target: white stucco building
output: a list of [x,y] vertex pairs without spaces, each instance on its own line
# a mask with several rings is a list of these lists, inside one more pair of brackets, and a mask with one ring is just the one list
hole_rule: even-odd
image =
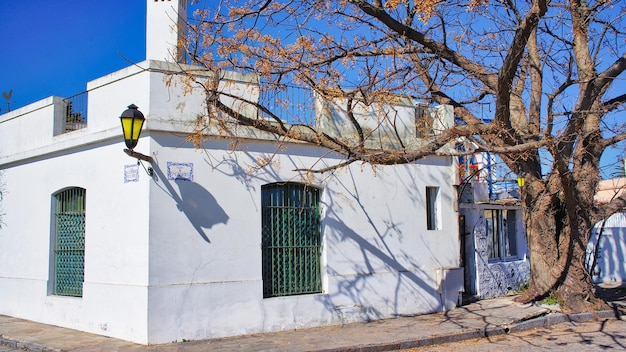
[[626,282],[626,212],[619,212],[612,215],[606,219],[596,224],[593,229],[591,238],[587,247],[587,266],[591,271],[594,282],[599,283],[614,283],[618,284]]
[[[87,83],[85,111],[63,98],[51,97],[0,116],[0,168],[6,189],[1,202],[4,224],[0,231],[0,314],[101,334],[145,344],[211,338],[387,318],[400,315],[429,313],[453,308],[463,284],[459,284],[460,247],[456,197],[457,167],[452,157],[434,157],[406,165],[376,167],[354,164],[330,174],[310,175],[292,170],[336,163],[341,159],[321,148],[283,141],[278,149],[275,138],[241,127],[233,140],[209,133],[199,150],[186,140],[198,115],[205,111],[204,94],[200,91],[184,94],[182,85],[166,84],[166,77],[180,68],[163,60],[177,55],[170,44],[176,43],[176,26],[156,36],[154,27],[185,9],[184,1],[148,1],[148,60]],[[136,160],[124,154],[119,115],[130,104],[136,104],[146,117],[143,134],[135,150],[153,158],[155,162],[138,165]],[[221,80],[223,88],[254,100],[258,94],[254,77],[228,74]],[[325,119],[330,133],[341,124],[341,112],[318,108],[318,119]],[[433,112],[441,123],[453,123],[449,108],[443,107]],[[407,121],[419,115],[407,106]],[[272,156],[272,163],[260,169],[259,164]],[[252,109],[232,106],[252,114]],[[420,139],[407,133],[417,144]]]
[[[593,229],[590,240],[587,247],[587,268],[591,271],[594,282],[599,283],[607,283],[618,284],[626,282],[626,211],[622,211],[614,214],[596,224]],[[626,177],[604,180],[599,183],[598,189],[594,197],[594,201],[598,204],[605,204],[617,197],[623,196],[626,191]]]

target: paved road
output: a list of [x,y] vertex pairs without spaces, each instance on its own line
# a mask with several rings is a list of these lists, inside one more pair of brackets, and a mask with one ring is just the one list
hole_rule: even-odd
[[[453,351],[474,352],[497,351],[515,352],[520,351],[564,351],[571,352],[582,351],[587,352],[604,351],[619,351],[626,350],[626,321],[610,319],[601,321],[592,321],[580,323],[563,323],[543,328],[524,331],[507,335],[502,335],[489,338],[477,339],[404,350],[399,352],[424,352]],[[0,345],[0,352],[25,352],[21,349],[17,349],[4,345]]]
[[465,352],[502,351],[510,352],[519,351],[566,351],[570,352],[581,351],[589,352],[594,351],[619,351],[626,350],[626,321],[612,319],[601,321],[594,321],[579,323],[563,323],[544,328],[529,330],[516,333],[488,338],[463,341],[459,342],[404,350],[410,352],[461,351]]

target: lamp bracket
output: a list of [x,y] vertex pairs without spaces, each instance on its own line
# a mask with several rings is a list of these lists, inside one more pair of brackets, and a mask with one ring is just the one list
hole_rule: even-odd
[[137,159],[137,163],[142,165],[142,166],[146,172],[150,177],[154,177],[154,171],[152,167],[148,167],[146,170],[146,168],[141,162],[142,160],[151,163],[149,164],[153,164],[154,161],[152,157],[136,152],[131,149],[124,149],[124,152],[128,155]]
[[124,149],[124,151],[126,154],[139,160],[142,160],[148,162],[152,164],[154,161],[152,157],[133,151],[135,150],[128,149]]

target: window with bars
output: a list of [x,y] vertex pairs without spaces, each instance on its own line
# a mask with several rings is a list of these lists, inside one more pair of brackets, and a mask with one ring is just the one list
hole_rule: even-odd
[[54,254],[54,282],[53,293],[57,295],[81,297],[84,278],[85,221],[85,200],[86,190],[76,187],[61,191],[54,196]]
[[263,294],[264,298],[303,294],[318,293],[322,292],[321,275],[321,234],[319,200],[320,194],[319,189],[302,184],[294,183],[277,183],[262,186],[262,266]]
[[517,257],[516,238],[517,237],[515,228],[516,220],[516,213],[514,210],[496,209],[486,209],[484,212],[487,238],[488,252],[488,258],[491,260],[501,260],[513,258]]

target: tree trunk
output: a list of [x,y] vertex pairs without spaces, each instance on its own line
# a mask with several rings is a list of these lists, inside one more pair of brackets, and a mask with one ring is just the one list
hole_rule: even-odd
[[585,264],[586,248],[591,232],[591,227],[586,218],[575,215],[584,213],[589,199],[593,199],[593,195],[584,196],[579,193],[576,197],[578,202],[565,203],[561,192],[550,192],[541,186],[536,185],[542,182],[537,182],[524,191],[524,206],[527,237],[531,267],[531,277],[528,291],[516,300],[523,302],[537,301],[549,296],[556,298],[565,310],[569,312],[582,312],[608,308],[607,304],[595,298],[591,275],[587,271]]

